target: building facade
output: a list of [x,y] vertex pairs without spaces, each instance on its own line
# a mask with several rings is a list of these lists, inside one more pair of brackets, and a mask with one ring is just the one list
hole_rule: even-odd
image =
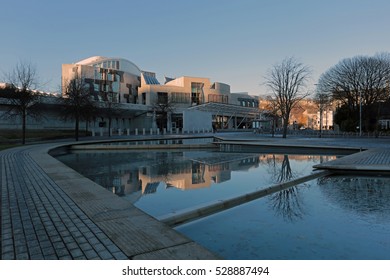
[[[145,112],[134,119],[137,114],[133,115],[135,125],[127,123],[131,130],[140,125],[147,130],[151,129],[161,131],[189,131],[210,130],[214,127],[219,129],[236,128],[249,128],[253,126],[253,120],[260,117],[258,98],[244,93],[231,93],[229,84],[216,82],[212,83],[209,78],[193,77],[166,78],[162,85],[158,80],[155,73],[148,71],[143,71],[133,63],[125,59],[95,56],[75,63],[62,65],[62,85],[64,98],[66,84],[73,79],[80,77],[88,84],[91,97],[97,102],[113,102],[123,105],[128,103],[128,113],[132,110],[131,104],[136,104],[144,107]],[[105,123],[103,118],[98,124]]]
[[[176,78],[166,78],[161,84],[154,72],[144,71],[131,61],[121,58],[114,58],[99,56],[94,56],[74,63],[62,65],[61,85],[62,89],[60,97],[51,96],[42,98],[44,120],[28,118],[28,129],[74,129],[74,121],[61,117],[62,103],[60,98],[67,98],[67,89],[70,82],[76,79],[80,79],[99,109],[91,120],[80,122],[80,129],[84,128],[98,134],[104,134],[109,131],[121,133],[138,131],[140,133],[154,133],[174,132],[178,133],[208,131],[219,129],[246,129],[256,127],[261,116],[259,108],[259,100],[257,96],[251,96],[247,93],[232,93],[228,84],[219,82],[211,82],[209,78],[184,76]],[[0,119],[0,125],[5,128],[17,128],[19,121],[17,116],[12,122]],[[1,102],[1,111],[6,111],[8,104],[5,98]],[[111,114],[107,108],[115,108],[115,114]]]

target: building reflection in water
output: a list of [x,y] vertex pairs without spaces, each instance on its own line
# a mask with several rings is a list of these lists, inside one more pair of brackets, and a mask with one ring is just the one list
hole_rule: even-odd
[[176,151],[172,152],[160,151],[136,152],[96,152],[92,153],[80,152],[57,157],[71,167],[107,189],[120,196],[136,193],[140,195],[149,195],[155,193],[159,187],[170,188],[176,188],[182,190],[190,190],[202,188],[208,188],[213,184],[219,184],[230,180],[233,171],[246,171],[262,166],[267,169],[272,183],[280,183],[301,175],[299,171],[293,169],[290,163],[290,159],[300,162],[311,162],[316,163],[335,159],[336,156],[299,155],[226,153],[213,151]]

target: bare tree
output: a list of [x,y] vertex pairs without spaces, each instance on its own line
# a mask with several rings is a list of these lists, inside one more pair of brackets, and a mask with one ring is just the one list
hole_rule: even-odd
[[107,92],[102,94],[104,94],[104,96],[103,101],[99,102],[99,107],[100,109],[108,120],[108,136],[111,137],[112,125],[112,120],[117,117],[121,116],[121,113],[120,104],[118,101],[117,96],[118,94],[114,92]]
[[323,112],[329,108],[331,97],[327,94],[319,91],[317,87],[317,90],[314,97],[314,101],[318,109],[319,109],[320,119],[319,131],[320,131],[319,135],[320,139],[322,136],[323,118]]
[[95,113],[96,107],[92,97],[90,93],[90,87],[88,83],[86,83],[84,78],[76,74],[73,79],[68,81],[64,81],[64,86],[63,88],[64,92],[62,100],[62,103],[64,106],[63,114],[65,118],[72,118],[75,122],[75,140],[78,141],[79,139],[79,129],[80,121],[85,120],[87,121],[91,119],[91,116]]
[[40,101],[40,93],[36,91],[37,83],[37,74],[36,67],[30,63],[21,61],[15,67],[12,72],[6,74],[6,80],[9,85],[8,90],[10,93],[8,100],[10,104],[10,108],[4,115],[4,117],[9,118],[20,116],[22,123],[22,144],[25,144],[26,140],[26,134],[27,116],[37,118],[40,114],[37,108]]
[[169,97],[167,93],[157,93],[159,94],[156,99],[155,102],[152,103],[152,107],[156,116],[156,121],[158,126],[161,130],[165,128],[168,130],[171,128],[170,119],[170,115],[174,112],[176,103],[173,101],[171,97]]
[[[327,94],[337,101],[346,113],[341,119],[348,121],[357,123],[358,116],[358,112],[364,112],[376,103],[384,101],[389,98],[388,93],[386,89],[390,79],[390,54],[383,53],[371,57],[367,56],[356,56],[352,58],[347,58],[342,60],[338,63],[322,74],[318,82],[318,89],[323,93]],[[363,113],[363,117],[370,115]]]
[[298,102],[308,95],[304,90],[311,73],[310,69],[295,59],[291,57],[285,59],[280,63],[275,65],[270,69],[265,77],[266,83],[272,94],[272,102],[279,113],[283,121],[283,138],[286,138],[289,121],[292,109],[296,106]]

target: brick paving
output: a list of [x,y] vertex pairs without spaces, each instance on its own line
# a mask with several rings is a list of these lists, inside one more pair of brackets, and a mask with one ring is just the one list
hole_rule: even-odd
[[112,242],[102,230],[93,223],[53,180],[51,180],[31,158],[27,148],[15,151],[7,150],[0,152],[1,208],[1,257],[6,260],[43,259],[127,259],[126,255]]

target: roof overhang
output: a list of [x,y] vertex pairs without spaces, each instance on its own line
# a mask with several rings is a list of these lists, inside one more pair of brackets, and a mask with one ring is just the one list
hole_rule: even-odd
[[206,103],[194,106],[187,108],[190,110],[197,110],[201,111],[210,112],[217,115],[233,116],[244,117],[254,117],[254,118],[258,117],[261,112],[259,108],[250,107],[246,107],[238,105],[221,103],[207,102],[209,103]]

